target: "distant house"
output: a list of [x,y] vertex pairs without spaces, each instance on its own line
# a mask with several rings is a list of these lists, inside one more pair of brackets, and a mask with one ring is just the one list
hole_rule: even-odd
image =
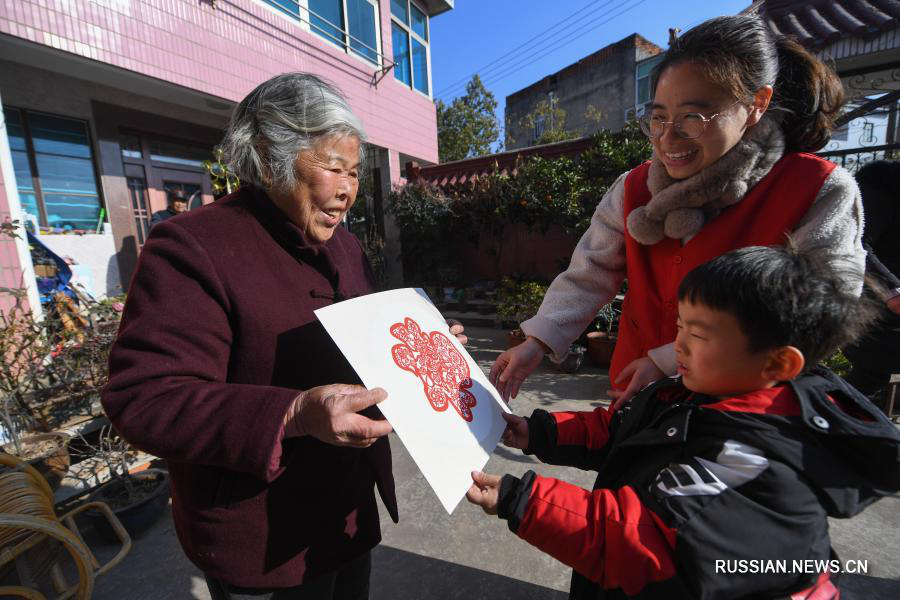
[[635,33],[588,56],[506,97],[505,109],[507,133],[512,142],[507,145],[508,150],[534,145],[541,137],[543,127],[559,126],[540,118],[529,124],[526,118],[542,102],[565,112],[565,129],[580,135],[586,135],[601,129],[620,130],[633,113],[637,99],[636,65],[648,58],[658,55],[663,50],[640,35]]
[[852,170],[873,159],[896,156],[899,144],[900,114],[900,8],[894,0],[757,0],[743,12],[758,14],[775,33],[792,36],[811,51],[832,64],[841,78],[848,100],[847,110],[841,120],[843,126],[836,131],[824,152],[826,156]]
[[[0,220],[32,221],[46,246],[87,266],[96,294],[125,290],[149,229],[149,214],[166,207],[166,189],[180,188],[200,204],[214,200],[209,179],[202,166],[220,140],[233,106],[258,84],[279,73],[303,70],[329,79],[342,90],[367,131],[374,202],[380,208],[405,161],[437,162],[438,155],[435,109],[432,98],[430,18],[454,7],[454,0],[204,0],[118,0],[114,2],[7,2],[0,13]],[[27,287],[32,307],[36,301],[35,273],[26,243],[0,235],[0,287]],[[0,295],[0,312],[9,306],[9,296]],[[388,231],[387,245],[398,243],[399,236]]]

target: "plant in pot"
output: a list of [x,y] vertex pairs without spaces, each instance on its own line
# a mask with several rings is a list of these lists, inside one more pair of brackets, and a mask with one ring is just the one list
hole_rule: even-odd
[[46,327],[36,321],[31,311],[24,309],[21,296],[11,309],[0,314],[0,352],[4,358],[0,366],[0,391],[2,398],[0,405],[0,418],[2,422],[3,451],[18,457],[35,467],[54,487],[59,485],[68,468],[70,461],[67,446],[69,436],[51,431],[52,427],[42,410],[45,389],[53,384],[53,379],[48,371],[47,363],[55,349]]
[[503,326],[512,328],[507,335],[507,346],[511,348],[525,341],[526,337],[519,326],[520,323],[532,317],[537,313],[547,289],[545,285],[532,281],[517,282],[511,278],[505,277],[501,282],[498,292],[497,314]]
[[[137,451],[132,447],[110,426],[103,426],[95,443],[88,441],[84,436],[80,436],[84,457],[80,478],[88,483],[103,479],[106,474],[109,479],[90,494],[87,501],[101,501],[107,503],[130,535],[134,537],[150,528],[164,512],[170,496],[170,480],[166,470],[150,468],[131,473],[128,462],[137,455]],[[113,542],[117,538],[104,517],[98,512],[88,510],[85,514],[101,536]]]
[[54,430],[78,420],[88,419],[99,414],[99,392],[106,383],[108,352],[116,334],[121,306],[113,299],[102,302],[85,302],[75,313],[68,299],[49,303],[44,320],[38,321],[32,311],[24,308],[24,290],[4,290],[16,298],[15,305],[0,315],[0,352],[5,358],[0,367],[0,418],[5,452],[15,455],[37,468],[52,486],[58,486],[70,464],[68,449],[69,436]]
[[618,321],[621,311],[609,302],[598,311],[598,317],[594,320],[592,331],[587,332],[587,353],[593,363],[597,366],[609,368],[616,341],[618,326]]

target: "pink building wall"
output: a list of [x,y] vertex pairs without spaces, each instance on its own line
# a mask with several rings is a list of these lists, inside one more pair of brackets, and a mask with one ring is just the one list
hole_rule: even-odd
[[[19,258],[15,240],[5,235],[0,235],[0,287],[15,289],[22,287],[21,281],[23,270]],[[10,217],[10,211],[9,202],[6,191],[6,183],[3,178],[2,170],[0,170],[0,222],[6,222]],[[7,293],[0,293],[0,313],[5,313],[15,305],[15,298]]]
[[[303,30],[299,22],[256,0],[210,0],[4,0],[0,6],[0,32],[235,102],[241,99],[259,83],[276,74],[291,71],[307,71],[327,78],[341,89],[362,121],[372,144],[427,161],[437,162],[435,109],[431,100],[397,81],[390,72],[375,86],[372,82],[376,67],[339,49],[313,33]],[[390,2],[380,1],[382,52],[387,57],[392,57]]]

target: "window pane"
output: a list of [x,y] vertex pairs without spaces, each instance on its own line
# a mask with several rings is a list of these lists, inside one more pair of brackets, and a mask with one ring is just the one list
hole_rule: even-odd
[[391,13],[405,24],[409,25],[408,4],[407,0],[391,0]]
[[299,5],[297,0],[265,0],[270,4],[280,9],[284,12],[288,13],[299,18]]
[[36,196],[34,192],[32,173],[28,159],[24,131],[21,114],[17,109],[4,109],[4,117],[7,129],[7,133],[10,145],[16,185],[23,211],[38,218],[39,212]]
[[24,192],[24,194],[20,188],[19,193],[20,203],[23,211],[27,213],[39,221],[40,217],[36,194],[33,192]]
[[429,94],[428,81],[427,48],[419,42],[413,39],[413,54],[412,58],[414,78],[414,87],[425,94]]
[[395,23],[392,23],[393,57],[395,64],[393,71],[395,78],[409,85],[411,83],[409,50],[408,35],[405,30]]
[[343,33],[344,25],[341,0],[309,0],[310,19],[313,32],[332,42],[344,46],[344,37]]
[[425,40],[428,41],[427,24],[427,16],[419,10],[413,5],[411,7],[411,26],[413,31]]
[[640,78],[637,83],[638,87],[637,92],[637,103],[642,104],[650,101],[650,80],[649,76]]
[[100,208],[98,196],[86,196],[44,193],[44,202],[47,213],[48,226],[56,228],[92,230],[96,229],[99,218]]
[[155,161],[192,166],[202,168],[202,161],[211,158],[212,154],[211,150],[197,146],[164,140],[152,139],[149,144],[151,156],[151,160]]
[[29,113],[29,121],[34,149],[35,153],[49,153],[90,158],[91,152],[84,122],[60,117]]
[[123,157],[134,158],[140,159],[142,156],[141,142],[140,138],[137,134],[129,133],[122,133],[120,141],[121,152]]
[[367,0],[347,0],[349,32],[352,37],[350,41],[350,47],[357,54],[377,64],[375,12],[375,7]]
[[97,190],[92,164],[89,159],[38,154],[36,158],[37,168],[40,175],[41,189],[44,194],[56,192],[71,192],[91,194],[96,194]]
[[4,118],[7,128],[7,132],[10,146],[13,151],[19,150],[26,151],[26,144],[23,124],[21,115],[19,111],[15,109],[4,109]]

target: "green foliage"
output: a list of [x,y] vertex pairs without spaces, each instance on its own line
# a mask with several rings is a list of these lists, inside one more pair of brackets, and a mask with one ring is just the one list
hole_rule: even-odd
[[498,292],[497,314],[502,320],[518,324],[534,316],[537,312],[546,293],[548,286],[532,281],[526,281],[518,282],[511,278],[506,277],[501,280]]
[[438,100],[436,104],[439,153],[440,162],[448,162],[488,154],[491,146],[499,138],[499,124],[495,114],[497,103],[492,93],[485,88],[477,74],[467,85],[466,94],[453,100],[449,106]]
[[503,230],[509,224],[524,224],[530,231],[544,233],[551,225],[558,225],[577,238],[587,229],[597,204],[618,176],[649,158],[651,146],[633,123],[618,133],[602,131],[593,136],[592,144],[580,157],[530,158],[519,163],[513,174],[492,173],[443,189],[418,181],[396,188],[391,195],[390,209],[403,235],[402,243],[410,276],[419,284],[441,283],[430,280],[439,267],[454,267],[456,259],[452,254],[452,239],[468,238],[488,244],[487,253],[494,258],[498,275],[503,251]]
[[833,354],[821,362],[821,364],[840,376],[845,377],[849,374],[852,369],[852,364],[839,348]]
[[[527,137],[537,130],[541,133],[528,145],[539,145],[563,141],[580,137],[582,132],[568,130],[566,126],[567,114],[565,110],[557,106],[555,100],[540,100],[530,112],[520,119],[518,127]],[[506,143],[507,147],[517,141],[509,133],[509,127],[507,127]],[[595,114],[596,108],[590,106],[591,116]]]

